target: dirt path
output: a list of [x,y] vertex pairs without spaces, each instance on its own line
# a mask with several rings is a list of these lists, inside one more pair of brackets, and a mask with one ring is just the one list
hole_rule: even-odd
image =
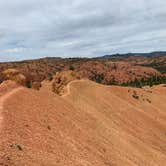
[[0,97],[0,130],[1,128],[1,124],[3,119],[2,112],[4,108],[3,109],[5,101],[14,94],[18,91],[24,88],[20,87],[17,87],[19,88],[16,88],[11,91],[6,93]]
[[70,88],[71,84],[78,82],[82,82],[86,80],[84,79],[80,80],[76,80],[69,82],[65,88],[66,88],[66,93],[62,95],[62,97],[66,97],[66,96],[70,95]]

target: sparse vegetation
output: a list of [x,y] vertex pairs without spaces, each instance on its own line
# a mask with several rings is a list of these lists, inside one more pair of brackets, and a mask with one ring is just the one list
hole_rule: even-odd
[[128,83],[123,83],[122,86],[130,86],[134,87],[141,88],[144,86],[150,86],[162,84],[166,84],[166,76],[162,76],[154,75],[146,79],[142,78],[140,80],[136,78],[134,81],[126,82]]
[[53,75],[54,74],[50,73],[48,75],[48,80],[51,81],[53,80]]
[[104,74],[103,73],[99,74],[98,74],[94,72],[92,72],[92,76],[90,78],[91,80],[97,82],[98,83],[102,83],[104,79]]
[[166,65],[164,61],[163,62],[159,62],[153,61],[153,62],[149,64],[145,64],[142,66],[151,67],[157,70],[163,74],[166,74]]
[[28,79],[26,82],[26,86],[27,88],[31,88],[31,83]]
[[116,82],[115,77],[113,77],[108,84],[109,85],[119,85],[117,81]]
[[70,70],[74,71],[75,69],[76,68],[72,65],[70,65],[69,70]]
[[133,98],[138,100],[139,98],[139,97],[136,91],[133,91],[133,95],[132,96]]
[[[77,72],[80,78],[87,78],[93,81],[104,84],[109,85],[119,85],[128,86],[141,87],[145,85],[149,85],[151,86],[157,84],[164,83],[164,74],[160,75],[159,70],[162,74],[166,72],[165,63],[165,56],[158,59],[153,57],[146,59],[145,63],[137,63],[143,61],[146,57],[130,57],[126,58],[122,57],[116,57],[117,60],[115,64],[112,59],[106,59],[98,58],[100,59],[91,58],[93,59],[81,58],[45,58],[41,59],[18,62],[0,63],[0,82],[5,80],[2,73],[7,69],[13,68],[19,71],[22,75],[17,76],[17,80],[21,80],[21,84],[27,85],[28,83],[24,82],[23,77],[25,75],[25,80],[29,80],[31,83],[36,82],[41,82],[46,79],[52,81],[55,73],[65,71],[69,69],[73,71]],[[152,80],[152,84],[148,77],[151,75],[157,75],[161,77],[159,81]],[[130,64],[131,61],[135,63]],[[134,81],[133,78],[137,78]],[[139,79],[144,78],[141,80]],[[123,61],[123,63],[120,62]]]
[[150,103],[151,103],[151,100],[150,99],[146,99],[147,102]]
[[23,150],[22,146],[19,144],[14,144],[10,145],[10,147],[15,148],[21,151]]
[[[0,95],[1,99],[0,106],[1,111],[0,118],[1,137],[0,146],[0,165],[6,166],[27,165],[78,165],[82,164],[111,166],[112,165],[136,164],[141,165],[145,160],[147,165],[151,165],[153,160],[153,165],[162,165],[161,157],[163,157],[162,148],[155,152],[157,156],[155,159],[153,154],[148,156],[144,155],[144,151],[148,151],[149,155],[154,148],[163,147],[166,134],[163,130],[165,123],[163,119],[165,108],[165,96],[166,84],[161,85],[153,88],[148,87],[156,84],[165,83],[165,76],[161,74],[152,68],[136,66],[129,62],[115,63],[107,61],[90,61],[82,63],[76,62],[72,59],[68,60],[64,59],[58,64],[45,59],[46,60],[34,61],[30,62],[27,67],[24,63],[20,63],[14,66],[25,76],[24,86],[28,88],[40,89],[42,81],[43,86],[39,92],[30,89],[29,92],[14,82],[14,80],[23,80],[19,72],[10,69],[6,74],[13,73],[9,78],[13,80],[6,81],[1,84]],[[127,82],[124,86],[144,87],[141,89],[130,87],[108,86],[98,85],[94,82],[110,85],[119,85],[123,82]],[[135,144],[142,148],[138,151],[136,146],[130,146],[131,137]],[[131,149],[125,157],[126,149]],[[121,135],[123,140],[116,139]],[[83,152],[87,154],[82,158]],[[0,70],[4,71],[0,64]],[[89,81],[89,78],[95,82]],[[80,158],[84,160],[79,161]],[[75,69],[70,65],[72,64]],[[147,140],[144,140],[145,136]],[[128,156],[130,156],[130,162]]]

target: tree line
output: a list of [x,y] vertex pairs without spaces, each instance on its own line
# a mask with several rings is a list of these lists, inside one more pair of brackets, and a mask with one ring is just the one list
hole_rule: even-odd
[[166,84],[166,76],[162,76],[154,75],[148,78],[144,78],[138,79],[136,77],[134,81],[130,81],[125,83],[120,84],[123,86],[129,86],[136,87],[140,88],[144,86],[148,86],[152,87],[153,85]]

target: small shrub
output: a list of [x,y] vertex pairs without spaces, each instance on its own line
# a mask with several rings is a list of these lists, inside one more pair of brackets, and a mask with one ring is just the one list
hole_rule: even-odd
[[73,71],[75,70],[75,67],[72,65],[70,65],[69,69]]
[[23,150],[22,146],[18,144],[14,144],[10,145],[10,147],[15,148],[21,151]]
[[53,76],[50,72],[48,75],[48,80],[51,81],[53,80]]
[[132,97],[138,100],[139,98],[138,93],[137,95],[136,91],[133,91],[133,93]]
[[148,103],[150,103],[152,102],[148,99],[146,99]]
[[31,88],[31,83],[28,79],[26,82],[26,86],[27,88]]

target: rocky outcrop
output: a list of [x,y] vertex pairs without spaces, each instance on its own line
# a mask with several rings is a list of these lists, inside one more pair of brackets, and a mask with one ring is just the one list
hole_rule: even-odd
[[70,71],[64,71],[56,74],[53,80],[52,87],[52,91],[57,94],[59,95],[63,95],[66,91],[66,85],[70,82],[77,79],[81,79],[80,78],[78,74],[78,73],[68,70]]
[[8,69],[6,70],[2,73],[4,80],[10,80],[14,81],[20,85],[26,86],[25,85],[26,81],[26,77],[17,70],[15,69]]

